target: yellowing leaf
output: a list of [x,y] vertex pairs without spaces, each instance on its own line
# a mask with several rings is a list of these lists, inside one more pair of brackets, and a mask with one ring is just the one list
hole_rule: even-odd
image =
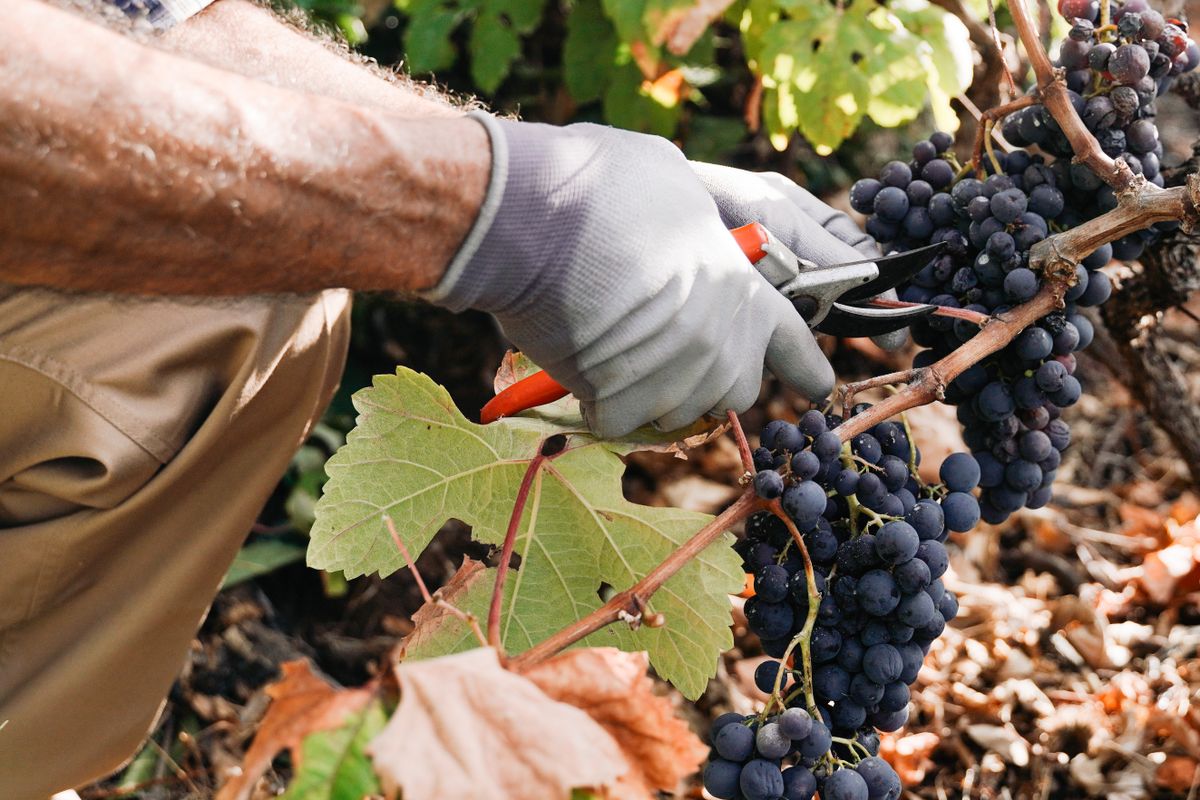
[[[607,445],[547,421],[515,416],[484,427],[465,420],[445,391],[425,376],[402,368],[394,375],[376,376],[374,385],[353,398],[361,415],[346,444],[326,465],[330,478],[318,507],[308,557],[311,566],[344,571],[351,577],[376,570],[386,575],[405,565],[380,518],[390,515],[410,553],[420,553],[447,519],[457,518],[472,526],[474,539],[497,546],[503,542],[518,486],[545,437],[565,433],[567,446],[535,477],[514,548],[522,562],[506,582],[501,630],[506,651],[517,654],[602,605],[598,593],[602,584],[620,588],[631,586],[712,518],[705,514],[631,504],[622,494],[623,464]],[[700,695],[714,671],[718,654],[731,646],[728,595],[741,589],[739,561],[725,536],[682,569],[652,598],[651,609],[665,616],[665,627],[633,629],[608,625],[585,643],[648,651],[655,670],[691,698]],[[476,645],[469,631],[456,621],[408,651],[409,657],[433,657]],[[487,592],[469,592],[462,609],[486,619]]]
[[248,800],[257,781],[270,766],[274,757],[284,749],[292,749],[294,763],[299,766],[304,763],[300,745],[304,737],[314,732],[341,726],[349,715],[363,709],[373,697],[371,689],[337,689],[312,673],[307,661],[298,660],[283,663],[283,678],[265,689],[272,702],[244,759],[242,773],[223,786],[217,795],[217,800]]
[[401,691],[400,705],[382,732],[370,743],[369,752],[388,793],[399,791],[407,798],[453,798],[457,800],[510,800],[514,798],[568,798],[573,788],[611,786],[630,766],[613,738],[584,711],[546,696],[532,681],[502,668],[493,650],[482,648],[434,660],[403,663],[396,671]]
[[524,675],[551,697],[584,710],[614,738],[630,763],[630,772],[620,779],[619,786],[624,791],[610,792],[609,796],[647,797],[655,790],[675,792],[681,780],[696,771],[707,755],[708,749],[674,713],[667,698],[653,694],[653,682],[646,675],[647,660],[644,653],[624,653],[611,648],[592,648],[565,652],[526,671]]

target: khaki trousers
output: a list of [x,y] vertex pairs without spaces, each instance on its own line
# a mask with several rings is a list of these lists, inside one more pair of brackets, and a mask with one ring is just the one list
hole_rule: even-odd
[[308,297],[200,301],[103,298],[0,289],[0,799],[37,800],[105,775],[132,755],[149,730],[215,592],[249,528],[310,427],[328,403],[339,381],[347,348],[349,295],[335,290]]

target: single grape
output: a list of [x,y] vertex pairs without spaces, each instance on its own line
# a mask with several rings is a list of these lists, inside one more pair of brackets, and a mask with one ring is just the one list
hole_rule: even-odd
[[887,523],[876,533],[876,552],[885,563],[895,565],[911,559],[916,553],[920,540],[915,529],[906,522],[896,520]]
[[850,189],[849,200],[852,208],[862,214],[871,214],[874,210],[874,204],[876,196],[883,187],[882,181],[871,178],[857,180]]
[[754,586],[756,595],[764,601],[774,603],[783,601],[787,595],[790,576],[784,567],[776,564],[769,564],[758,570],[755,576]]
[[869,800],[869,794],[866,782],[855,770],[845,768],[836,770],[826,781],[821,790],[821,800]]
[[946,527],[950,530],[958,532],[968,532],[978,524],[980,513],[979,505],[973,495],[965,492],[952,492],[942,499],[942,506],[946,521]]
[[874,200],[873,208],[876,215],[881,219],[887,222],[898,223],[904,219],[909,209],[909,199],[903,189],[889,185],[883,187],[877,194]]
[[945,459],[939,469],[939,478],[951,492],[969,492],[978,485],[980,474],[980,469],[974,458],[965,453],[953,453]]
[[789,708],[779,716],[778,723],[783,733],[791,739],[797,741],[806,738],[812,730],[813,722],[807,710],[800,708]]
[[855,771],[862,777],[867,787],[869,800],[898,800],[902,791],[902,784],[898,775],[889,763],[876,756],[871,756],[861,760],[855,767]]
[[893,611],[900,602],[901,594],[892,575],[884,570],[874,569],[863,574],[857,585],[858,602],[863,611],[876,617],[885,617]]
[[746,800],[777,800],[783,794],[783,780],[780,768],[776,763],[763,759],[755,759],[745,764],[741,771],[739,779],[739,789]]
[[716,734],[713,741],[714,748],[722,758],[737,762],[741,762],[749,759],[753,752],[755,735],[751,728],[743,724],[731,724],[723,727]]
[[706,765],[703,771],[702,780],[704,787],[713,797],[722,800],[736,800],[740,794],[740,776],[743,768],[741,763],[718,758],[711,761]]
[[797,765],[783,770],[782,776],[784,781],[783,800],[812,800],[817,788],[816,779],[808,768],[801,765]]
[[792,740],[783,732],[778,724],[774,722],[769,722],[758,729],[755,739],[758,754],[767,759],[779,759],[786,755],[792,749]]
[[754,487],[758,496],[768,500],[780,497],[784,491],[784,482],[782,476],[772,469],[765,469],[757,472],[754,478]]
[[891,161],[884,165],[879,174],[879,180],[886,186],[896,187],[902,189],[906,188],[913,178],[912,170],[908,165],[900,161]]

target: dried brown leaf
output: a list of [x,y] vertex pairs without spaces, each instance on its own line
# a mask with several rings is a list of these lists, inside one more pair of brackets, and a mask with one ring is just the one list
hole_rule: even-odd
[[435,637],[444,625],[466,625],[448,608],[466,605],[461,601],[477,583],[487,575],[487,567],[481,562],[464,555],[462,564],[447,583],[433,593],[433,598],[442,602],[432,604],[426,603],[414,613],[412,619],[413,627],[411,633],[405,638],[400,647],[398,660],[403,660],[410,648],[414,648]]
[[1030,759],[1030,748],[1028,742],[1011,726],[1002,726],[982,724],[974,724],[966,727],[967,735],[985,749],[996,754],[1009,763],[1019,767],[1028,766]]
[[404,797],[467,800],[508,800],[515,797],[566,798],[574,787],[610,787],[631,768],[614,738],[585,712],[549,697],[531,681],[502,667],[493,649],[481,648],[454,655],[398,665],[396,673],[401,690],[400,704],[387,726],[368,746],[377,771],[388,793],[400,790]]
[[692,5],[671,9],[658,20],[654,21],[652,39],[654,44],[666,44],[668,50],[675,55],[685,55],[714,21],[719,18],[728,6],[732,4],[732,0],[698,0]]
[[266,772],[275,756],[284,749],[291,749],[294,764],[299,765],[301,757],[300,743],[311,732],[335,728],[342,724],[347,715],[364,707],[374,694],[372,688],[338,689],[313,673],[307,661],[297,660],[282,664],[283,678],[264,690],[271,698],[271,704],[259,727],[253,743],[246,753],[240,773],[222,787],[216,795],[216,800],[248,800],[259,778]]
[[646,673],[648,662],[646,654],[623,652],[613,648],[593,648],[567,651],[527,671],[525,675],[551,697],[581,709],[602,726],[620,746],[632,769],[609,793],[609,797],[642,798],[653,795],[653,790],[674,791],[682,779],[697,770],[707,754],[707,748],[674,713],[668,699],[654,694],[653,683]]
[[1183,796],[1200,780],[1200,765],[1193,759],[1187,756],[1169,756],[1157,769],[1155,775],[1155,784],[1162,788]]
[[1198,569],[1198,548],[1185,544],[1175,544],[1145,555],[1140,582],[1150,599],[1161,605],[1167,605],[1173,600],[1196,590],[1200,583],[1200,569]]
[[919,785],[924,782],[928,769],[933,766],[931,755],[941,742],[940,737],[932,732],[922,732],[896,737],[883,737],[880,748],[880,755],[892,764],[904,785]]

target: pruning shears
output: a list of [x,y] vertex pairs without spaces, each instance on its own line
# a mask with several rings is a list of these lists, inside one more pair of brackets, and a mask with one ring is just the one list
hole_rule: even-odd
[[[730,231],[742,252],[760,273],[790,301],[812,329],[826,334],[843,337],[868,337],[895,331],[933,313],[939,307],[925,304],[906,304],[901,307],[871,307],[871,299],[911,278],[941,252],[946,243],[939,243],[887,256],[826,265],[820,265],[795,255],[761,224],[751,223]],[[543,371],[520,380],[499,393],[482,408],[481,421],[485,424],[564,397],[569,392]]]

